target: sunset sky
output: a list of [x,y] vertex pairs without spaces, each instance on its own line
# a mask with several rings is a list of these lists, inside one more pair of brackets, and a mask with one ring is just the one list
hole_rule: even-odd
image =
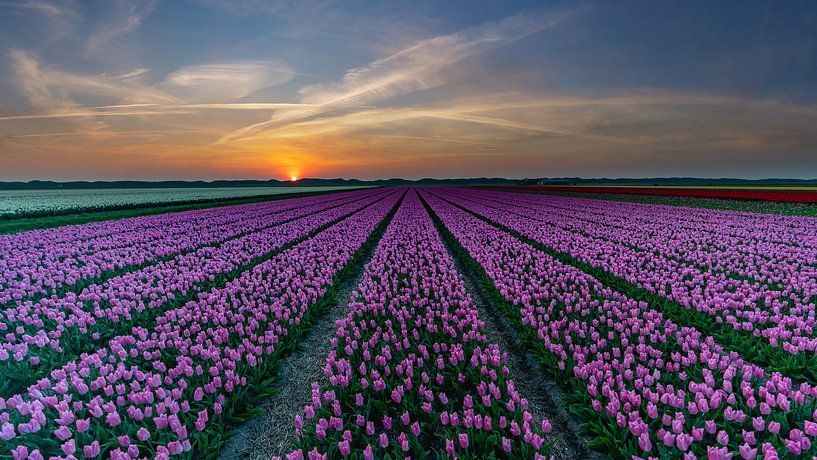
[[817,2],[687,1],[560,2],[470,1],[410,2],[211,0],[0,1],[0,180],[189,179],[324,177],[541,177],[545,176],[620,177],[660,176],[817,178]]

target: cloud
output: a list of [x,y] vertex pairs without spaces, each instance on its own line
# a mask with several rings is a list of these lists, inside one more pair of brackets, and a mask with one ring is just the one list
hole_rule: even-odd
[[[547,110],[554,109],[543,96],[528,95],[518,95],[513,99],[506,95],[502,105],[494,106],[468,101],[442,100],[435,106],[419,106],[380,108],[375,107],[359,108],[342,113],[336,112],[319,117],[291,122],[277,128],[246,137],[242,141],[306,138],[329,134],[356,131],[360,135],[370,136],[373,129],[386,125],[397,126],[401,129],[410,130],[426,120],[434,120],[451,122],[461,125],[481,126],[483,133],[498,137],[497,130],[513,133],[556,136],[620,143],[637,144],[642,143],[638,139],[610,134],[599,134],[579,129],[579,123],[560,120],[553,116],[545,116]],[[584,100],[586,107],[592,107],[594,100]],[[538,122],[526,122],[524,118],[539,118]],[[467,129],[461,128],[459,133],[470,134]],[[503,116],[499,114],[509,111],[516,112]],[[536,111],[537,117],[528,116],[532,111]],[[574,100],[570,106],[577,106],[578,102]],[[312,106],[300,110],[309,111]],[[393,139],[397,136],[389,134]]]
[[69,109],[77,104],[63,96],[55,95],[51,89],[53,78],[49,71],[42,69],[38,60],[21,50],[10,50],[9,55],[12,69],[15,74],[15,81],[22,92],[27,98],[31,106],[37,109],[46,110]]
[[96,53],[115,39],[125,35],[137,29],[156,7],[158,0],[110,0],[104,3],[107,7],[107,15],[104,19],[89,36],[86,45],[86,54],[90,55]]
[[124,101],[132,103],[180,103],[178,98],[143,83],[137,78],[133,78],[133,72],[120,76],[113,76],[104,74],[90,75],[80,75],[68,72],[49,66],[43,66],[37,58],[21,50],[12,50],[9,55],[15,75],[15,81],[34,108],[47,112],[65,110],[81,106],[75,99],[83,97],[104,98],[119,102]]
[[122,80],[137,79],[142,78],[146,76],[150,73],[150,70],[145,68],[138,68],[129,71],[123,74],[116,76],[117,79]]
[[294,75],[293,69],[282,61],[270,59],[262,60],[234,61],[184,67],[168,75],[159,86],[168,92],[174,94],[187,101],[200,101],[223,102],[238,99],[251,94],[260,89],[285,83],[289,81]]
[[[149,69],[139,68],[115,74],[77,74],[42,62],[38,57],[21,50],[12,50],[9,54],[13,80],[36,113],[0,116],[0,121],[6,128],[0,134],[20,139],[42,140],[72,136],[88,142],[115,137],[132,137],[137,130],[144,139],[159,135],[169,138],[174,130],[178,133],[177,141],[190,142],[189,134],[198,133],[210,142],[229,129],[236,128],[235,122],[210,120],[202,113],[207,111],[257,112],[306,106],[297,103],[241,102],[233,101],[268,86],[281,83],[291,78],[292,71],[284,62],[272,60],[233,61],[185,67],[169,74],[157,83],[148,83]],[[247,120],[247,116],[239,114],[237,120]]]
[[349,70],[341,81],[335,84],[307,86],[300,91],[303,102],[333,106],[362,105],[425,89],[441,86],[446,80],[440,71],[469,57],[499,46],[511,43],[525,36],[540,30],[554,23],[555,18],[516,16],[497,22],[493,22],[453,34],[422,40],[388,57],[373,62],[363,67]]
[[252,111],[270,111],[278,109],[289,109],[297,107],[309,107],[308,105],[292,103],[213,103],[171,104],[170,105],[138,103],[136,104],[124,104],[105,106],[69,108],[61,111],[38,114],[0,116],[0,121],[36,120],[101,117],[153,116],[192,114],[202,111],[209,110]]
[[[817,139],[810,126],[817,121],[817,107],[793,104],[782,101],[744,99],[690,92],[642,89],[587,96],[562,94],[508,93],[484,94],[457,99],[438,99],[431,105],[356,108],[342,113],[335,112],[295,121],[242,138],[243,149],[259,149],[266,145],[297,145],[305,152],[323,151],[322,145],[332,145],[334,150],[355,151],[350,146],[360,147],[361,139],[371,142],[381,138],[385,143],[377,145],[385,151],[422,153],[434,150],[452,153],[453,149],[429,144],[422,146],[399,143],[397,138],[448,139],[456,143],[470,143],[499,147],[508,153],[517,150],[534,156],[555,154],[558,150],[583,152],[596,160],[605,154],[635,158],[647,151],[671,148],[693,151],[710,150],[798,152],[813,148]],[[566,164],[579,160],[571,157],[559,160]]]
[[[161,114],[168,110],[196,109],[253,110],[291,109],[310,105],[295,103],[249,103],[231,102],[267,87],[284,83],[292,77],[293,71],[286,63],[273,59],[225,62],[184,67],[167,75],[162,81],[156,84],[149,84],[144,81],[150,70],[140,68],[116,75],[102,74],[80,75],[42,64],[39,59],[21,50],[12,50],[9,54],[15,82],[28,99],[30,105],[42,113],[1,118],[8,119],[59,117],[116,116],[122,116],[98,109],[127,107],[131,109],[135,106],[150,107],[134,114]],[[101,107],[85,107],[79,101],[91,98],[97,101],[106,99],[115,104]]]
[[98,137],[102,136],[115,137],[135,137],[165,135],[172,136],[181,133],[206,133],[206,130],[164,130],[159,129],[155,130],[146,130],[108,131],[101,133],[97,131],[85,132],[80,131],[41,133],[13,135],[0,135],[0,139],[15,139],[38,138],[65,137]]
[[347,71],[342,80],[336,83],[305,86],[299,92],[301,102],[316,106],[308,109],[299,108],[287,111],[280,111],[267,121],[245,127],[223,136],[218,143],[227,143],[286,123],[304,119],[325,113],[388,100],[398,96],[441,86],[448,82],[445,70],[465,59],[497,47],[508,44],[562,21],[571,16],[569,12],[528,16],[520,15],[466,29],[457,33],[421,40],[387,57],[374,61],[367,65]]
[[51,3],[40,1],[27,1],[23,2],[0,2],[0,6],[15,8],[25,10],[29,10],[37,12],[50,17],[58,16],[64,14],[64,10],[57,6]]

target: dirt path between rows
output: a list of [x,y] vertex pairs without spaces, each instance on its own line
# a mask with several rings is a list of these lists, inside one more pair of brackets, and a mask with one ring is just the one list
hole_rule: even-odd
[[237,427],[238,433],[229,440],[219,455],[218,459],[259,459],[268,460],[275,455],[282,456],[290,452],[296,439],[293,422],[296,415],[301,414],[305,405],[311,402],[311,383],[322,379],[326,356],[332,348],[329,341],[336,331],[336,321],[344,317],[348,312],[348,304],[352,293],[362,279],[365,265],[369,262],[378,244],[373,244],[355,269],[355,273],[342,283],[336,295],[336,302],[329,312],[317,319],[297,350],[282,363],[276,385],[279,392],[260,403],[264,413]]
[[551,452],[557,459],[606,459],[604,455],[588,448],[584,441],[591,439],[581,435],[579,421],[563,407],[563,393],[556,383],[542,372],[537,371],[534,358],[521,347],[519,338],[513,328],[505,319],[478,278],[473,268],[460,259],[444,239],[445,246],[455,262],[456,269],[463,276],[466,288],[478,310],[479,316],[485,324],[484,332],[489,341],[496,343],[508,354],[508,367],[518,390],[529,402],[529,410],[537,421],[547,417],[554,428],[547,441],[552,443]]

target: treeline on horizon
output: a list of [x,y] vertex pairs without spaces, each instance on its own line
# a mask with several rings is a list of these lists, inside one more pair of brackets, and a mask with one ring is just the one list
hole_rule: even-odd
[[164,181],[69,181],[65,182],[34,180],[25,182],[0,182],[0,190],[98,189],[157,188],[212,188],[235,187],[288,187],[292,188],[322,186],[384,186],[407,185],[603,185],[677,186],[750,185],[759,186],[768,185],[817,186],[817,179],[786,179],[780,178],[758,179],[678,177],[662,178],[593,178],[564,177],[560,178],[509,179],[505,178],[474,178],[442,179],[426,178],[415,180],[396,178],[374,180],[305,178],[294,182],[271,179],[266,180]]

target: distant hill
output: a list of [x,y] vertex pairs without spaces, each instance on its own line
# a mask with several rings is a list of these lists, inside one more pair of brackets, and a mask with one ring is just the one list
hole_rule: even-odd
[[440,179],[427,178],[416,180],[410,180],[395,178],[368,181],[364,180],[335,178],[336,179],[304,178],[295,182],[274,180],[228,180],[206,181],[72,181],[68,182],[42,181],[37,180],[25,182],[0,182],[0,190],[19,190],[38,189],[42,190],[59,189],[108,189],[131,188],[192,188],[245,187],[289,187],[340,186],[382,186],[405,185],[513,185],[521,183],[521,180],[498,178]]
[[673,185],[701,186],[720,185],[770,185],[817,186],[817,179],[788,179],[774,178],[757,180],[730,178],[695,178],[689,177],[667,178],[594,178],[563,177],[557,178],[514,179],[500,178],[471,178],[443,179],[425,178],[417,180],[394,178],[377,180],[305,178],[295,182],[274,180],[227,180],[205,181],[80,181],[60,182],[52,181],[0,182],[0,190],[71,189],[136,188],[189,188],[196,187],[207,188],[230,187],[292,187],[337,186],[386,186],[409,185],[556,185],[637,185],[641,186],[652,185],[664,186]]

